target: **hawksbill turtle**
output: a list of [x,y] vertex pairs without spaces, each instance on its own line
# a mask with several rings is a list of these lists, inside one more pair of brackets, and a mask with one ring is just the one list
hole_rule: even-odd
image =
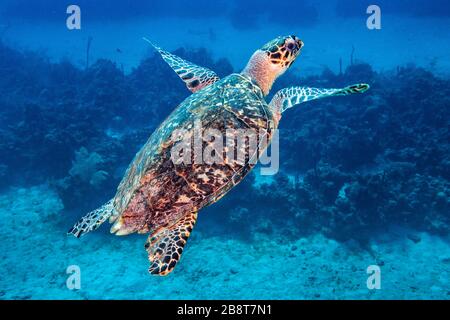
[[[227,136],[229,129],[257,130],[260,137],[265,137],[269,141],[277,127],[283,112],[292,107],[306,102],[327,97],[348,95],[365,92],[370,86],[366,84],[357,84],[338,89],[295,87],[283,89],[276,93],[269,104],[265,101],[274,81],[288,69],[299,55],[304,44],[298,37],[291,35],[274,38],[253,54],[244,70],[221,79],[211,70],[194,64],[153,45],[163,58],[185,83],[187,87],[193,94],[183,101],[155,131],[137,154],[127,170],[117,190],[115,197],[102,206],[83,217],[68,232],[77,237],[96,229],[107,220],[112,223],[111,232],[117,235],[125,235],[133,233],[150,234],[145,246],[150,262],[149,273],[157,275],[166,275],[173,270],[180,258],[186,243],[196,222],[198,210],[217,201],[242,180],[255,165],[257,159],[268,145],[259,144],[256,150],[251,150],[244,144],[242,151],[246,153],[244,158],[211,162],[201,161],[174,161],[172,151],[180,143],[180,139],[195,138],[196,130],[200,135],[200,148],[211,145],[211,138],[200,134],[210,128]],[[184,130],[181,138],[173,133],[178,130]],[[195,122],[201,123],[200,129],[196,128]]]

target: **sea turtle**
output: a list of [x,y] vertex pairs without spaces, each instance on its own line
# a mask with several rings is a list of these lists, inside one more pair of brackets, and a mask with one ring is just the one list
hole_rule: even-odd
[[[159,275],[165,275],[171,272],[179,260],[187,240],[196,222],[198,210],[217,201],[244,178],[253,167],[267,145],[262,143],[265,138],[269,141],[278,125],[282,112],[301,103],[321,98],[364,92],[370,87],[366,84],[358,84],[339,89],[324,89],[300,87],[287,88],[279,91],[268,105],[265,100],[274,81],[290,67],[299,54],[304,44],[295,35],[276,37],[253,54],[247,65],[241,73],[235,73],[221,79],[212,71],[194,64],[154,46],[164,59],[186,84],[192,95],[182,102],[156,130],[134,158],[119,186],[114,198],[101,207],[81,218],[68,232],[77,237],[96,229],[107,219],[112,223],[111,234],[124,235],[137,232],[150,234],[145,246],[150,260],[149,273]],[[212,138],[204,135],[205,131],[211,129],[225,136],[240,129],[257,131],[260,138],[256,149],[250,149],[246,143],[236,147],[246,155],[240,159],[226,158],[223,153],[218,155],[222,162],[195,161],[197,154],[184,150],[178,155],[187,161],[174,161],[173,150],[183,141],[197,140],[196,135],[200,136],[199,151],[211,146]],[[226,146],[226,152],[234,145]],[[184,133],[176,135],[175,131]]]

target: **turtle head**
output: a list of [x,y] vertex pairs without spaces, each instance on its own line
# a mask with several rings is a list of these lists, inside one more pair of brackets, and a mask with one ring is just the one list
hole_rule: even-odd
[[293,35],[281,36],[274,39],[267,43],[260,49],[255,52],[243,72],[243,73],[249,76],[258,83],[264,94],[267,95],[271,88],[274,81],[288,69],[299,55],[304,44],[300,39]]
[[303,42],[294,35],[288,36],[282,36],[276,38],[264,45],[261,49],[268,57],[273,65],[280,68],[282,73],[283,72],[288,69],[292,64],[300,53],[303,46]]

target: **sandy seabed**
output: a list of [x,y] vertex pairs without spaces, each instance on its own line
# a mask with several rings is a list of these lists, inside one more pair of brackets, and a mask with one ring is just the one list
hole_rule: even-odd
[[[0,266],[0,299],[423,299],[449,299],[450,255],[449,239],[416,232],[418,239],[411,240],[406,236],[408,231],[400,229],[381,234],[363,249],[351,241],[343,244],[316,234],[290,242],[281,236],[268,236],[262,233],[254,235],[250,242],[231,238],[203,236],[201,218],[174,273],[166,277],[152,277],[147,272],[148,262],[144,248],[145,236],[114,237],[107,234],[106,228],[79,239],[66,236],[65,232],[71,224],[56,193],[45,185],[26,188],[13,188],[0,196],[1,235]],[[377,264],[381,269],[381,290],[371,290],[367,289],[367,266]],[[81,290],[68,290],[66,268],[71,265],[78,265],[81,271]]]

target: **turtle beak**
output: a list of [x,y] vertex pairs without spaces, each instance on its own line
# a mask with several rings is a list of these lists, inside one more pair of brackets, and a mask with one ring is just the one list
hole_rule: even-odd
[[304,44],[304,42],[302,40],[298,39],[296,39],[296,41],[298,48],[299,51],[303,48]]
[[297,37],[296,36],[292,36],[292,37],[295,42],[297,51],[299,54],[304,45],[304,42]]

